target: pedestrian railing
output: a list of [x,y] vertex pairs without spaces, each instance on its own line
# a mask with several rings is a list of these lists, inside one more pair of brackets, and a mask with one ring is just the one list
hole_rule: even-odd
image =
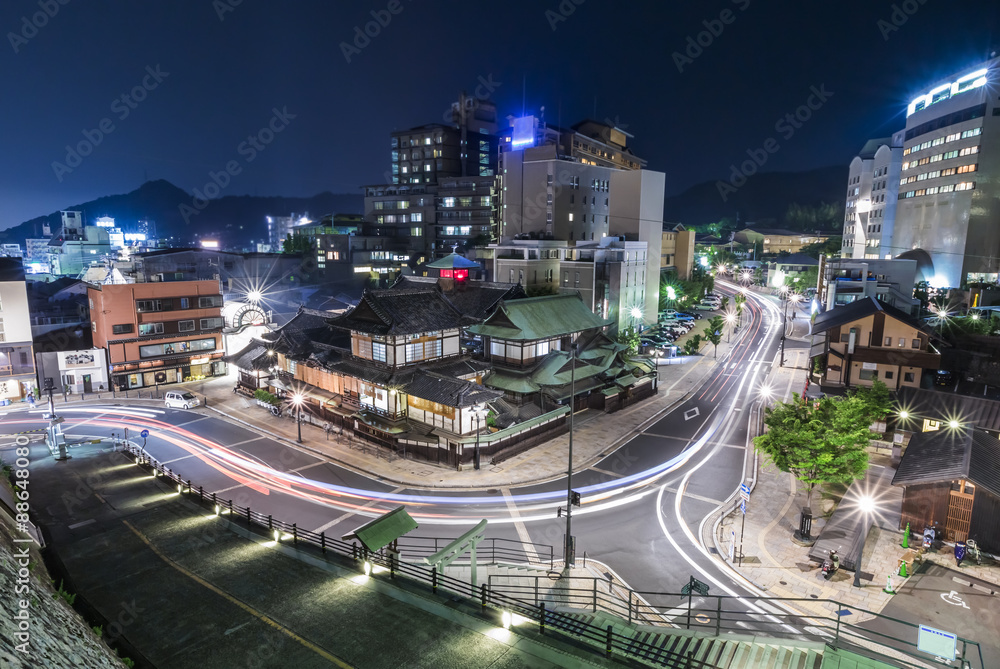
[[[662,627],[667,635],[671,629],[683,629],[706,635],[754,635],[802,641],[820,641],[836,648],[846,648],[867,656],[891,660],[897,667],[929,667],[914,655],[918,625],[829,600],[820,602],[831,609],[829,615],[804,615],[785,611],[782,602],[817,604],[816,599],[735,597],[635,591],[609,579],[565,576],[552,570],[549,576],[490,576],[486,582],[478,585],[447,575],[435,567],[401,559],[401,555],[418,557],[435,552],[446,540],[416,536],[400,542],[400,552],[384,549],[374,553],[357,544],[318,533],[238,505],[185,480],[127,441],[122,451],[138,465],[175,484],[178,492],[212,509],[217,514],[282,543],[290,542],[302,550],[317,550],[329,559],[364,564],[365,573],[388,572],[390,578],[402,575],[429,585],[433,592],[442,589],[477,602],[486,611],[513,613],[535,623],[542,635],[553,631],[577,637],[602,647],[609,658],[614,653],[633,656],[665,666],[682,666],[696,669],[713,667],[689,655],[669,651],[609,626],[602,628],[574,612],[606,612],[633,624]],[[549,567],[555,567],[552,548],[495,538],[484,552],[492,562],[539,554],[538,548],[547,548]],[[935,665],[985,669],[979,643],[959,637],[962,664]],[[845,621],[847,613],[878,619],[878,631]]]
[[[554,547],[550,545],[536,544],[504,538],[484,538],[477,546],[477,562],[481,564],[506,562],[515,563],[527,563],[552,569],[555,565]],[[434,555],[450,543],[453,539],[404,535],[398,539],[398,548],[402,559],[417,560]],[[468,564],[468,560],[459,559],[452,563],[457,565]]]

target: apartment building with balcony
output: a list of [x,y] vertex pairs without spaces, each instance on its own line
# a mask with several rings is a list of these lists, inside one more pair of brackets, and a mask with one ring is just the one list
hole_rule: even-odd
[[28,298],[23,266],[21,258],[0,257],[0,402],[21,400],[37,388]]
[[223,301],[219,280],[97,285],[88,286],[88,298],[94,347],[106,349],[112,375],[111,381],[117,389],[142,388],[225,374],[222,307]]

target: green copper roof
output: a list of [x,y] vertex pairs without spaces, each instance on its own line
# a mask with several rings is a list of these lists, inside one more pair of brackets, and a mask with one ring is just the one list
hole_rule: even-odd
[[471,269],[480,267],[478,263],[469,260],[464,257],[454,253],[452,253],[442,258],[427,264],[426,268],[443,269]]
[[497,370],[484,379],[483,383],[488,387],[495,388],[506,391],[526,394],[539,391],[539,388],[528,376],[507,374],[500,370]]
[[495,312],[484,323],[467,328],[474,334],[515,341],[527,341],[548,339],[604,327],[612,322],[602,319],[589,310],[577,294],[561,294],[501,302]]
[[408,532],[418,527],[417,523],[405,510],[405,506],[399,506],[391,511],[359,527],[342,537],[343,542],[356,538],[370,551],[377,551],[391,543]]

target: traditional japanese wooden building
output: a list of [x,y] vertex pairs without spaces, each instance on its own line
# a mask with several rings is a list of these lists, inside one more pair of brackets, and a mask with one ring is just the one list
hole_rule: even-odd
[[891,484],[904,487],[900,530],[909,523],[911,530],[919,533],[925,526],[938,526],[947,541],[963,541],[973,537],[985,551],[1000,552],[1000,440],[984,430],[972,427],[954,428],[944,426],[940,429],[913,433]]

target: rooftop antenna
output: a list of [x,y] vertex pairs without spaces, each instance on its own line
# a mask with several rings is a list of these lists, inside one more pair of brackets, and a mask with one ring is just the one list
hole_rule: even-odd
[[526,108],[526,75],[522,75],[522,118],[525,114]]

